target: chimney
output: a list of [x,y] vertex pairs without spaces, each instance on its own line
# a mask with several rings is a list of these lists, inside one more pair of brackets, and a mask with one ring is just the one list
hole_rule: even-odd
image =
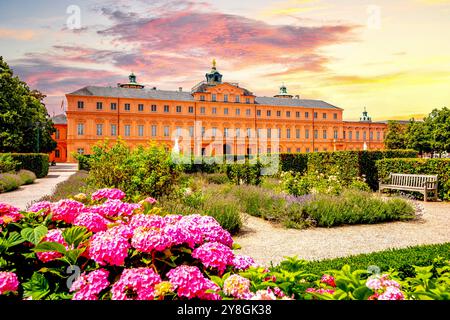
[[179,92],[182,92],[183,90],[183,88],[181,87],[179,87]]
[[153,87],[152,90],[157,90],[157,88],[155,87]]
[[299,95],[295,95],[295,99],[300,99],[300,96]]

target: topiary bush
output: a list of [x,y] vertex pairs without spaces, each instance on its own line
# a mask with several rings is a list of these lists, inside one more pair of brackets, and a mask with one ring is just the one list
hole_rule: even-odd
[[4,173],[0,174],[0,193],[6,192],[13,191],[17,189],[22,185],[23,185],[23,181],[22,180],[18,175],[10,173]]
[[33,153],[11,153],[10,155],[17,164],[14,171],[18,171],[22,169],[28,170],[34,172],[37,178],[43,178],[48,175],[49,167],[49,154]]
[[439,197],[443,200],[450,200],[450,159],[432,158],[434,159],[385,159],[377,161],[376,164],[377,170],[381,181],[386,182],[390,173],[417,174],[434,175],[438,175],[438,187]]

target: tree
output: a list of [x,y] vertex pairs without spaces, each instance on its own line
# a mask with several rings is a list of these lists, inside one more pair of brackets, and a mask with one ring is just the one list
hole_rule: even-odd
[[430,128],[431,136],[431,143],[432,149],[440,154],[444,152],[450,152],[450,108],[445,107],[441,109],[436,109],[432,111],[432,112],[425,121]]
[[416,121],[412,119],[407,128],[407,131],[405,136],[407,148],[419,151],[420,154],[432,152],[432,144],[431,129],[427,122],[423,121]]
[[397,121],[389,121],[386,135],[384,143],[385,143],[385,147],[388,149],[406,149],[406,126]]
[[55,131],[54,127],[43,102],[45,95],[36,90],[30,90],[27,84],[14,75],[14,73],[0,55],[0,152],[41,152],[46,153],[56,149],[56,143],[51,136]]

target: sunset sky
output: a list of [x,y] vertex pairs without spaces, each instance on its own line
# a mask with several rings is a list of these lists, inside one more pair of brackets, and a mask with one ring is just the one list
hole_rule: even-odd
[[[132,71],[137,75],[139,82],[158,89],[174,90],[182,86],[186,91],[203,79],[214,57],[225,81],[236,82],[260,96],[274,96],[284,81],[291,94],[298,94],[303,98],[320,99],[345,109],[344,118],[357,119],[365,106],[374,120],[419,118],[435,108],[450,107],[450,0],[283,0],[279,1],[259,0],[188,0],[84,1],[76,0],[40,1],[36,0],[16,1],[0,0],[0,52],[16,73],[32,87],[40,90],[48,96],[46,102],[51,115],[61,113],[60,105],[65,94],[87,85],[115,85],[119,82],[125,82]],[[80,8],[81,25],[74,30],[67,8],[73,4]]]

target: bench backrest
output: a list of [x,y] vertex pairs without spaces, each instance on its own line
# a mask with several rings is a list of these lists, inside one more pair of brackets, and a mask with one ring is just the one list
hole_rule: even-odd
[[424,187],[427,182],[437,183],[438,176],[436,175],[423,175],[405,174],[401,174],[391,173],[390,176],[390,183],[393,185],[403,186],[418,187]]

